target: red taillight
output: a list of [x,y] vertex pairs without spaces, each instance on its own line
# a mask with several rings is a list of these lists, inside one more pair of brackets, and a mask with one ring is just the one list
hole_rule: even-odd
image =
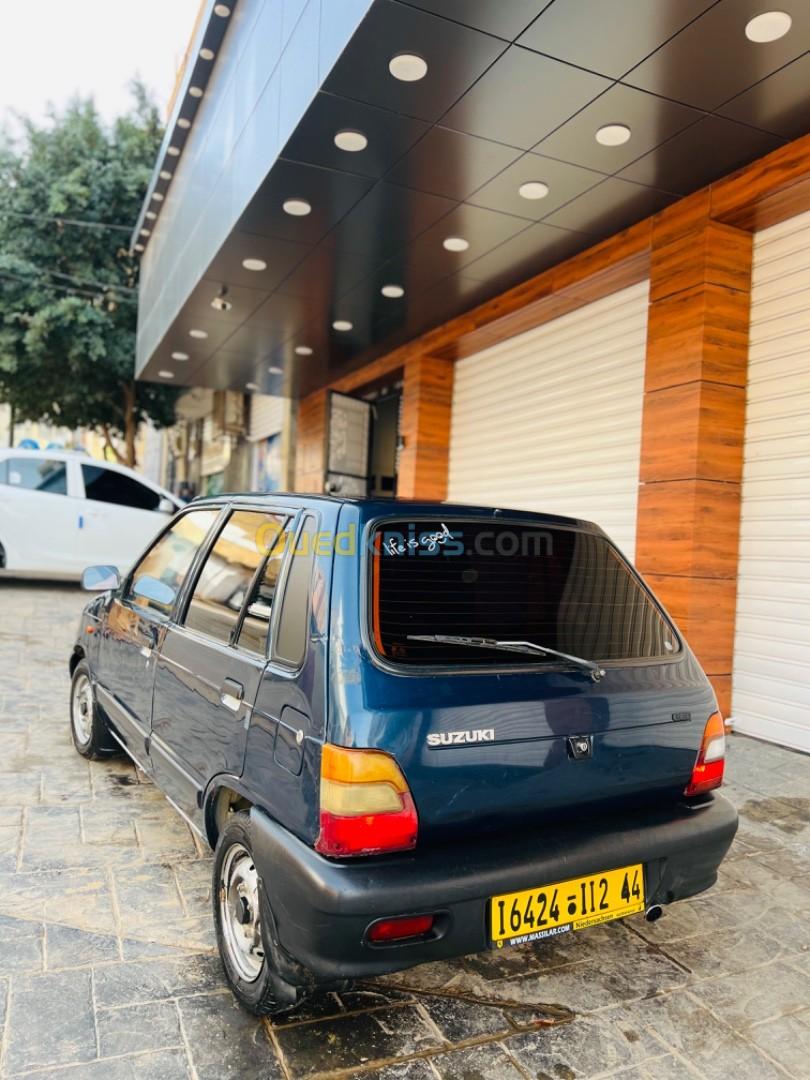
[[319,852],[333,857],[376,854],[410,849],[415,846],[418,832],[418,815],[404,776],[395,761],[389,754],[374,750],[352,750],[325,743],[322,751],[320,805],[320,830],[315,846]]
[[684,792],[687,796],[698,795],[718,787],[722,784],[725,760],[725,727],[720,713],[716,712],[710,716],[705,728],[701,745],[690,781]]
[[422,936],[432,931],[436,917],[432,915],[422,915],[420,916],[408,916],[382,920],[374,924],[368,931],[368,937],[371,942],[385,942],[396,941],[413,937]]

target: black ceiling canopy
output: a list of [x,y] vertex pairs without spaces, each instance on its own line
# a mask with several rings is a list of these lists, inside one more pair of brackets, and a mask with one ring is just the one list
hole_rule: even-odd
[[[772,41],[750,41],[745,26],[767,6],[759,0],[438,0],[376,0],[219,253],[211,263],[142,373],[146,379],[169,367],[180,384],[239,389],[255,383],[264,393],[305,393],[664,207],[681,197],[810,130],[810,2],[782,0],[776,6],[793,20],[788,32]],[[425,77],[409,83],[391,77],[388,61],[400,53],[415,54],[428,64]],[[336,133],[348,133],[352,150],[335,146]],[[189,354],[190,361],[174,368],[171,353]],[[223,311],[211,306],[224,295]]]

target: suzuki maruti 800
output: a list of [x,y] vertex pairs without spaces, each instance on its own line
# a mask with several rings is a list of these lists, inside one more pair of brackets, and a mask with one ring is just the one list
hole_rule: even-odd
[[317,988],[489,948],[508,948],[643,912],[654,919],[664,906],[710,887],[737,828],[736,812],[718,792],[724,765],[724,728],[711,687],[689,648],[643,581],[599,528],[585,521],[492,508],[286,495],[244,495],[199,500],[177,515],[122,580],[115,567],[92,567],[84,582],[101,593],[85,607],[72,659],[71,730],[78,752],[95,759],[122,747],[215,851],[212,895],[218,942],[226,975],[241,1003],[258,1014],[291,1009]]

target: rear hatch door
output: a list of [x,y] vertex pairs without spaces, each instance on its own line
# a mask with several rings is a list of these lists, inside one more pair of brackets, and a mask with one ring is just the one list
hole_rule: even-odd
[[[663,611],[619,552],[597,528],[447,516],[381,522],[369,537],[367,600],[358,613],[366,633],[365,646],[371,662],[360,665],[360,679],[343,672],[343,693],[336,695],[330,738],[345,745],[372,746],[393,753],[406,775],[420,815],[420,830],[438,832],[463,826],[498,829],[510,822],[530,823],[586,814],[620,805],[677,797],[688,783],[704,726],[715,702],[707,680]],[[587,667],[546,654],[477,647],[464,642],[424,640],[435,636],[533,643],[595,663],[605,673],[595,679]]]

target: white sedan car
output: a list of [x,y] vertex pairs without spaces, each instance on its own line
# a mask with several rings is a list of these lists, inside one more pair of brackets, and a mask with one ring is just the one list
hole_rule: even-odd
[[114,564],[124,573],[181,504],[177,498],[125,467],[99,461],[78,453],[53,450],[0,449],[0,574],[9,576],[78,579],[87,565]]

